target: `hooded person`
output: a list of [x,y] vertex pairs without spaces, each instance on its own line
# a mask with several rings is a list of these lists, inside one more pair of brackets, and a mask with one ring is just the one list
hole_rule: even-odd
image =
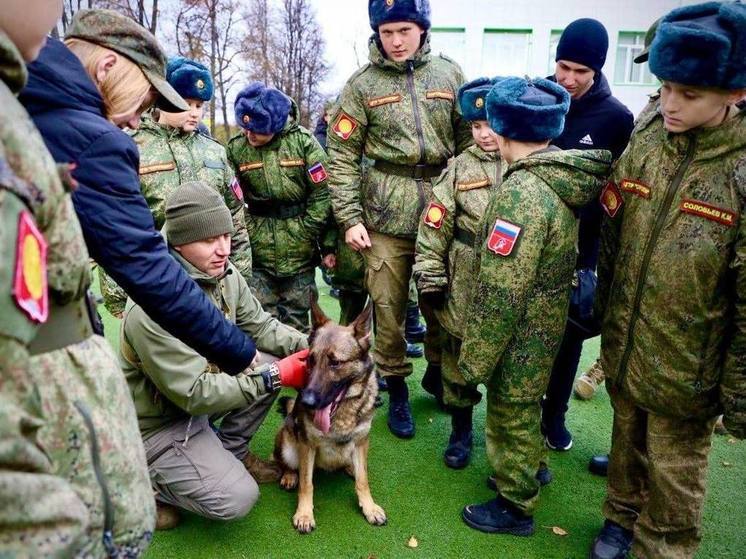
[[604,216],[598,272],[597,316],[602,317],[601,358],[614,417],[603,526],[591,549],[591,558],[624,558],[630,550],[635,557],[693,558],[699,545],[711,437],[716,417],[722,412],[724,425],[734,438],[746,438],[746,378],[743,367],[745,356],[746,277],[744,273],[746,226],[743,211],[746,194],[746,115],[737,105],[746,94],[746,5],[739,2],[710,2],[675,9],[662,17],[648,54],[651,72],[662,82],[658,111],[649,111],[639,122],[601,197]]
[[[408,439],[416,434],[406,379],[412,372],[412,364],[406,360],[406,342],[404,328],[419,218],[431,195],[431,181],[443,171],[449,158],[462,152],[472,141],[468,127],[457,109],[456,95],[465,78],[459,66],[446,56],[430,54],[430,3],[426,0],[369,0],[369,20],[374,33],[369,40],[369,63],[351,76],[340,95],[331,121],[328,142],[333,213],[349,247],[363,255],[367,266],[365,283],[374,305],[376,336],[373,355],[377,373],[386,379],[389,391],[388,426],[394,436]],[[441,384],[439,338],[440,330],[432,310],[420,302],[420,309],[426,320],[425,354],[428,364],[423,384],[438,398]],[[364,174],[360,165],[363,155],[374,162]]]
[[[232,213],[235,226],[232,241],[232,259],[241,274],[249,280],[251,276],[251,248],[244,217],[244,205],[240,189],[228,161],[225,148],[215,140],[201,133],[199,129],[206,105],[212,97],[214,88],[212,78],[207,68],[199,62],[182,57],[176,57],[169,60],[166,66],[166,80],[184,100],[190,110],[176,112],[159,109],[151,116],[143,117],[141,124],[131,135],[137,146],[140,158],[139,167],[140,189],[151,211],[156,229],[160,229],[165,222],[165,199],[182,183],[195,180],[203,181],[221,194]],[[105,306],[113,315],[121,317],[128,296],[103,273],[100,277]]]
[[458,369],[465,383],[487,385],[486,447],[490,464],[495,472],[497,497],[485,503],[465,507],[461,517],[471,527],[485,532],[530,535],[534,530],[533,514],[538,502],[540,484],[535,475],[545,452],[540,431],[540,402],[548,383],[552,361],[561,341],[568,308],[576,254],[577,211],[597,196],[609,171],[612,154],[604,150],[561,150],[549,142],[561,134],[571,98],[565,89],[550,80],[529,80],[513,77],[497,81],[485,98],[487,118],[497,137],[500,152],[507,165],[501,186],[493,193],[484,212],[475,246],[477,263],[472,276],[473,288],[464,315],[470,318],[464,326]]
[[327,185],[327,156],[311,132],[298,123],[299,114],[295,102],[282,92],[255,81],[239,91],[234,104],[236,121],[242,130],[228,142],[228,160],[238,180],[239,189],[246,205],[246,224],[252,244],[253,269],[250,285],[265,309],[282,322],[306,332],[310,329],[309,311],[312,293],[316,292],[314,271],[319,259],[319,243],[330,213],[329,191]]

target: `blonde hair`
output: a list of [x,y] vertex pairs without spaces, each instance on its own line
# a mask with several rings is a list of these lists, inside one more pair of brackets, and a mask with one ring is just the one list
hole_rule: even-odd
[[[111,120],[113,116],[130,112],[137,109],[151,89],[151,85],[142,71],[138,66],[126,57],[109,49],[81,39],[71,38],[64,41],[67,46],[81,61],[87,72],[96,85],[103,98],[106,118]],[[109,54],[117,54],[117,61],[106,75],[103,81],[99,82],[96,77],[96,69],[100,59]]]

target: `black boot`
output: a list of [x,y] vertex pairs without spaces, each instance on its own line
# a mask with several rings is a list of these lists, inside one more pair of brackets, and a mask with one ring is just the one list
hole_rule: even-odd
[[443,397],[442,370],[440,364],[436,364],[428,363],[420,385],[425,391],[434,396],[440,408],[444,410]]
[[607,519],[604,524],[604,526],[594,541],[590,554],[590,559],[626,559],[633,540],[633,533],[618,524]]
[[423,343],[426,331],[426,327],[420,323],[420,313],[417,304],[408,304],[406,313],[405,330],[405,337],[408,343]]
[[447,447],[444,454],[444,461],[447,466],[454,469],[461,469],[468,465],[471,455],[473,438],[472,429],[472,413],[473,409],[471,406],[464,408],[452,408],[452,414],[451,418],[452,430]]
[[596,455],[591,458],[588,468],[589,468],[590,472],[596,475],[606,477],[607,475],[609,459],[609,455]]
[[415,432],[415,427],[408,399],[408,389],[404,378],[397,376],[389,376],[386,380],[388,385],[389,399],[388,425],[391,432],[397,437],[406,439],[414,437]]

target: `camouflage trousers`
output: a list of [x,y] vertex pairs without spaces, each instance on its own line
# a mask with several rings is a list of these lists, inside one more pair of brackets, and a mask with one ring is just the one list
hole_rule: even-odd
[[475,406],[481,401],[482,396],[476,386],[466,382],[458,369],[458,362],[460,355],[462,341],[442,329],[441,358],[443,389],[443,399],[446,406],[453,408],[463,408]]
[[[372,246],[363,252],[366,264],[365,283],[374,305],[375,329],[375,338],[373,356],[377,371],[383,376],[407,376],[412,373],[412,364],[406,360],[406,343],[404,332],[407,305],[409,298],[415,243],[414,239],[395,237],[369,231]],[[431,308],[421,304],[420,309],[427,323],[427,333],[425,337],[425,356],[429,363],[440,364],[440,327]]]
[[125,378],[108,342],[101,336],[93,335],[81,342],[31,358],[30,371],[34,382],[39,388],[47,422],[39,432],[41,445],[52,460],[55,474],[67,480],[87,507],[90,521],[81,556],[106,557],[103,541],[104,527],[111,523],[114,547],[123,556],[139,556],[149,544],[155,521],[155,504],[150,486],[142,441],[137,423],[136,413]]
[[609,460],[606,500],[602,509],[605,517],[634,532],[633,555],[639,559],[678,559],[694,557],[701,538],[702,511],[705,495],[708,458],[715,419],[686,420],[652,414],[636,406],[633,400],[611,382],[606,383],[614,412],[612,444]]
[[283,323],[305,333],[310,333],[309,311],[312,294],[317,294],[315,280],[315,269],[308,270],[289,277],[278,277],[264,270],[254,269],[252,273],[252,280],[250,284],[252,291],[266,311]]
[[511,401],[498,397],[491,384],[487,392],[487,402],[485,434],[487,458],[495,472],[499,494],[526,514],[532,515],[538,503],[540,485],[536,478],[536,472],[545,456],[544,442],[540,430],[540,420],[541,414],[539,402],[521,402]]

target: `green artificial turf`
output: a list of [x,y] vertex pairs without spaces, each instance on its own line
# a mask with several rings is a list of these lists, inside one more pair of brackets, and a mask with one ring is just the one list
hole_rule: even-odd
[[[572,399],[567,423],[574,436],[574,446],[568,453],[550,452],[550,465],[555,480],[543,490],[536,517],[536,534],[530,538],[484,534],[466,527],[459,516],[465,504],[485,501],[493,496],[484,483],[490,472],[484,449],[484,402],[475,412],[475,448],[470,466],[458,472],[444,466],[441,456],[450,430],[450,420],[418,385],[425,367],[424,358],[414,361],[414,375],[408,380],[417,431],[414,440],[403,441],[391,436],[386,425],[386,407],[380,408],[372,425],[369,464],[371,489],[374,498],[387,512],[388,526],[378,527],[368,525],[358,508],[353,481],[343,473],[316,473],[315,478],[315,532],[304,536],[296,533],[290,522],[296,506],[296,494],[286,492],[276,485],[262,485],[260,501],[245,519],[223,523],[184,513],[181,525],[170,531],[156,533],[146,559],[175,558],[365,558],[586,558],[590,544],[602,523],[601,506],[605,493],[605,480],[589,474],[585,466],[592,454],[608,451],[612,416],[608,397],[603,388],[589,403]],[[704,537],[697,558],[746,558],[746,497],[743,492],[746,466],[746,444],[725,436],[715,436],[710,460],[709,489],[704,515]],[[281,417],[272,411],[252,443],[252,449],[260,455],[269,456]],[[338,317],[338,305],[324,283],[319,283],[322,307],[333,319]],[[580,369],[589,367],[599,352],[598,338],[586,343]],[[101,308],[105,318],[107,338],[117,347],[118,322]],[[568,534],[559,537],[551,529],[558,526]],[[406,545],[413,535],[419,545],[413,549]]]

